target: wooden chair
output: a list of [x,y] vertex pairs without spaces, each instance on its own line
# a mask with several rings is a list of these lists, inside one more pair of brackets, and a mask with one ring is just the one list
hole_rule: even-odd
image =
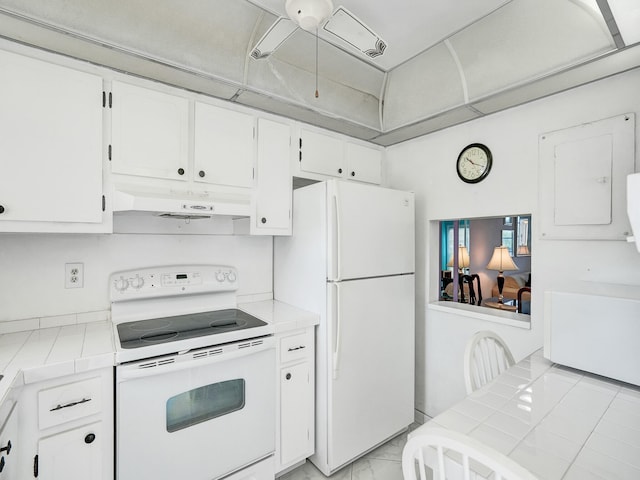
[[513,355],[502,339],[496,333],[489,331],[479,331],[469,341],[465,350],[464,361],[464,372],[467,395],[484,385],[503,372],[515,363]]
[[[469,301],[468,303],[472,305],[481,305],[482,299],[482,294],[481,289],[480,278],[478,274],[473,274],[469,275],[463,275],[459,276],[459,290],[464,293],[464,286],[465,282],[468,285]],[[474,280],[476,281],[476,288],[473,284]],[[475,295],[477,290],[477,296]],[[464,301],[464,296],[462,298]]]
[[[510,458],[475,439],[458,432],[437,427],[430,427],[409,439],[403,450],[402,459],[402,468],[404,480],[427,480],[427,471],[430,463],[433,471],[433,480],[444,480],[477,478],[474,472],[480,473],[483,478],[491,478],[497,480],[538,480],[538,478],[525,468]],[[419,473],[419,478],[416,474],[417,469]]]
[[517,295],[517,312],[520,313],[530,314],[530,300],[523,301],[522,296],[523,298],[523,293],[527,292],[531,293],[531,287],[523,287],[518,290]]

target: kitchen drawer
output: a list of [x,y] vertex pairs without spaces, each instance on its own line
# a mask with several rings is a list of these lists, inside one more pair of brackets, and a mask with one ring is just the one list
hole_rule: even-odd
[[100,376],[88,379],[38,391],[38,427],[42,430],[70,421],[96,414],[101,411],[101,398],[102,380]]
[[285,363],[310,357],[313,351],[313,343],[314,339],[313,334],[313,329],[306,330],[308,331],[288,336],[280,339],[280,362]]

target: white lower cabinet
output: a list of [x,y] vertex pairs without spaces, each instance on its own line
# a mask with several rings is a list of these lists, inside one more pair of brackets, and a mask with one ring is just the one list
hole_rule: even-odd
[[41,480],[113,480],[114,451],[113,392],[113,368],[105,368],[24,385],[19,400],[21,442],[19,456],[19,479],[37,478]]
[[19,442],[18,437],[18,416],[16,404],[12,401],[7,401],[0,409],[0,480],[16,480],[19,478],[17,473],[18,459],[17,455]]
[[281,334],[278,341],[279,374],[276,451],[275,457],[276,469],[276,475],[282,474],[303,461],[314,453],[314,333],[313,326],[309,328]]
[[38,459],[37,464],[38,478],[42,480],[75,480],[98,479],[103,478],[103,468],[104,430],[101,421],[56,434],[38,440]]

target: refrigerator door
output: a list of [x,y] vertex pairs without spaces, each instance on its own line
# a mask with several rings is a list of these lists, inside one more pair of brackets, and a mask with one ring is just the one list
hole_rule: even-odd
[[343,181],[333,180],[327,183],[328,251],[328,261],[327,272],[329,281],[335,281],[414,272],[415,245],[414,222],[414,193]]
[[328,378],[328,413],[327,466],[331,472],[361,455],[404,429],[413,421],[414,409],[414,275],[400,275],[328,284],[329,302],[327,339],[329,344]]

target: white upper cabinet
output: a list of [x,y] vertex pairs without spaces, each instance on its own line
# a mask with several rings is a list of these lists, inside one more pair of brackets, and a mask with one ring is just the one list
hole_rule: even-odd
[[346,147],[347,167],[346,176],[351,179],[369,183],[377,184],[381,184],[382,154],[381,150],[352,143],[347,142]]
[[335,177],[376,184],[380,184],[382,180],[382,150],[375,147],[370,147],[357,143],[350,142],[345,137],[317,132],[302,128],[300,132],[298,164],[299,163],[300,176],[316,179],[322,179],[328,177]]
[[300,133],[300,154],[299,159],[301,171],[333,176],[343,176],[344,168],[344,143],[341,139],[325,134],[302,129]]
[[23,231],[18,222],[43,222],[39,225],[26,231],[50,231],[46,223],[63,222],[98,224],[103,222],[102,147],[103,130],[102,77],[13,53],[0,50],[0,129],[2,136],[0,143],[0,231]]
[[115,80],[112,84],[112,130],[111,161],[113,173],[151,177],[175,180],[187,180],[189,133],[189,102],[187,98],[120,82]]
[[257,170],[257,183],[255,193],[255,218],[252,222],[250,233],[282,235],[291,234],[291,218],[292,186],[290,170],[291,142],[291,126],[261,118],[258,121]]
[[249,188],[253,186],[253,170],[255,151],[254,143],[255,131],[255,117],[250,115],[217,107],[200,102],[195,102],[194,174],[194,181],[214,184]]

